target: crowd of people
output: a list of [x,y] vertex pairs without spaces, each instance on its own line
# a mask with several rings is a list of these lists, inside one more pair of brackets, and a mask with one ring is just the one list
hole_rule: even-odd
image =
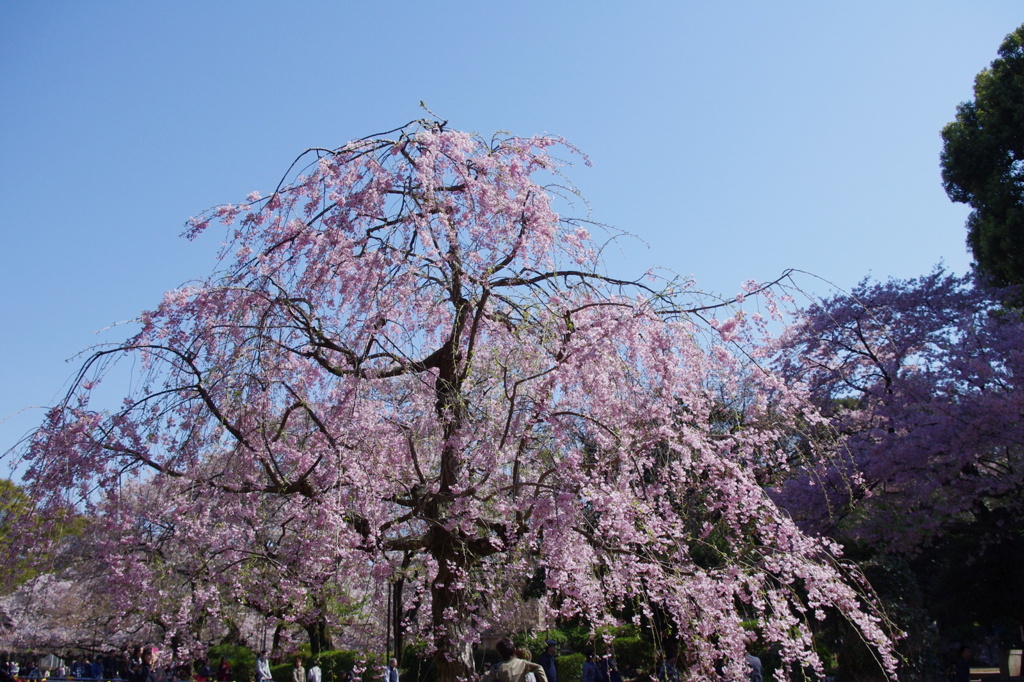
[[[677,663],[677,653],[668,650],[658,667],[657,674],[658,682],[680,682],[680,673]],[[764,682],[762,662],[759,657],[753,654],[748,650],[745,655],[747,681],[752,682]],[[747,638],[748,645],[753,644],[753,638]],[[583,681],[586,682],[586,674]]]
[[[320,666],[320,660],[316,658],[312,660],[309,669],[304,668],[302,657],[296,657],[291,676],[291,682],[322,682],[322,670]],[[271,682],[272,679],[268,652],[264,650],[257,657],[254,673],[255,682]],[[347,682],[348,673],[343,673],[342,678]],[[398,682],[396,677],[394,682]]]
[[51,667],[42,667],[37,659],[19,661],[12,657],[0,666],[0,682],[27,682],[33,680],[61,680],[111,682],[230,682],[234,679],[230,663],[222,658],[215,670],[205,659],[194,667],[159,667],[160,651],[156,646],[140,646],[119,656],[111,655],[72,659],[70,663],[55,657],[49,657],[56,664]]
[[[545,641],[546,648],[535,664],[532,660],[532,655],[529,649],[516,647],[510,638],[505,637],[498,641],[495,648],[502,660],[488,667],[483,676],[483,682],[558,682],[558,674],[557,670],[558,642],[551,640]],[[592,647],[586,650],[586,657],[582,671],[582,682],[624,682],[614,658],[614,650],[610,647],[605,655],[598,657]],[[398,682],[397,679],[391,680],[386,678],[384,682]]]
[[15,680],[59,679],[98,680],[125,679],[123,675],[130,665],[126,654],[124,658],[109,656],[86,657],[80,660],[74,659],[69,663],[58,658],[55,667],[43,667],[37,659],[20,660],[13,658],[6,661],[1,672]]
[[[60,680],[112,682],[231,682],[235,679],[253,679],[257,682],[273,682],[269,654],[266,650],[259,652],[252,670],[234,671],[229,661],[222,657],[215,667],[205,658],[191,667],[160,666],[160,650],[154,646],[144,646],[120,656],[109,656],[72,660],[69,666],[57,658],[57,667],[43,670],[36,661],[9,660],[0,667],[0,682],[27,682],[33,680]],[[499,641],[495,647],[501,660],[483,670],[483,682],[559,682],[557,663],[560,643],[547,639],[545,650],[534,663],[529,649],[517,648],[507,636]],[[581,682],[624,682],[610,645],[604,655],[598,656],[593,647],[586,648]],[[308,669],[300,656],[294,659],[290,682],[324,682],[319,659],[311,660]],[[669,652],[657,668],[657,682],[679,682],[681,676],[673,654]],[[401,682],[398,661],[392,657],[383,672],[381,682]],[[761,682],[761,663],[755,656],[747,655],[751,682]],[[352,673],[343,673],[339,682],[348,682]]]
[[[516,647],[510,638],[503,638],[495,645],[501,661],[488,668],[483,677],[483,682],[558,682],[556,659],[558,652],[558,642],[547,639],[546,648],[537,663],[533,663],[530,651]],[[616,661],[614,650],[610,645],[605,654],[598,657],[593,647],[587,647],[582,668],[581,682],[624,682]],[[676,664],[676,653],[669,651],[657,667],[657,682],[681,682],[681,673]],[[757,656],[747,652],[745,659],[748,682],[763,682],[762,663]],[[384,682],[399,682],[386,678]]]

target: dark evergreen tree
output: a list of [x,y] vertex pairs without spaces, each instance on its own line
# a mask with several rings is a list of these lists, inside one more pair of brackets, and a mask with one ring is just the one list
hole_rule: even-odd
[[958,105],[956,118],[942,130],[944,147],[941,156],[942,176],[945,189],[952,201],[969,204],[973,210],[967,221],[969,246],[976,262],[977,270],[997,285],[1024,284],[1024,24],[1005,38],[992,65],[977,75],[974,88],[975,99]]

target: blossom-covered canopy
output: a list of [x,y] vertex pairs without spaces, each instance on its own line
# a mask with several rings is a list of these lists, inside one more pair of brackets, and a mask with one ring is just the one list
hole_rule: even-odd
[[[686,291],[604,275],[584,223],[559,216],[555,207],[570,195],[551,150],[574,151],[555,137],[482,139],[429,121],[300,157],[307,164],[269,195],[218,208],[190,223],[192,237],[218,219],[229,227],[222,268],[208,280],[168,293],[157,309],[144,314],[138,336],[94,356],[68,400],[53,410],[26,453],[33,492],[57,510],[71,488],[106,527],[102,552],[112,584],[153,610],[171,611],[172,634],[187,640],[191,617],[242,597],[299,622],[323,616],[341,600],[356,606],[377,586],[400,577],[415,585],[409,625],[428,638],[444,682],[471,675],[470,643],[533,581],[551,612],[603,624],[624,617],[670,624],[659,636],[680,641],[689,676],[706,680],[718,666],[735,678],[742,674],[746,629],[752,628],[793,666],[823,669],[812,644],[812,622],[832,614],[849,618],[894,672],[887,635],[856,577],[837,558],[837,547],[803,534],[766,496],[757,477],[784,466],[794,431],[817,419],[805,401],[757,361],[755,314],[740,314],[708,327],[687,313]],[[104,411],[90,407],[94,370],[123,355],[141,363],[120,409]]]

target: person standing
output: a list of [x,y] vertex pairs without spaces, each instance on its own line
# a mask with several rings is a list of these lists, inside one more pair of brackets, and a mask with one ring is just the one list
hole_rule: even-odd
[[[517,648],[515,652],[516,656],[528,662],[532,661],[532,655],[529,649],[525,649]],[[538,682],[535,673],[531,672],[527,672],[524,678],[523,682]]]
[[748,666],[748,672],[749,682],[763,682],[763,670],[760,658],[748,652],[746,655],[746,659]]
[[666,652],[665,658],[658,670],[657,677],[659,682],[680,682],[680,674],[676,664],[676,654],[674,651]]
[[218,682],[229,682],[231,675],[231,664],[222,656],[218,665],[217,672],[216,674]]
[[255,682],[269,682],[272,678],[269,663],[267,650],[260,651],[260,653],[255,666]]
[[399,673],[397,665],[398,663],[396,658],[391,658],[389,661],[388,666],[385,672],[384,682],[399,682]]
[[203,657],[200,662],[195,678],[196,682],[212,682],[213,678],[213,674],[212,669],[207,658]]
[[544,670],[547,677],[548,682],[558,682],[556,662],[558,642],[550,639],[546,641],[546,649],[540,656],[538,661]]
[[598,669],[606,682],[623,682],[621,674],[618,670],[614,655],[614,650],[613,646],[608,644],[606,655],[602,657],[598,660]]
[[292,673],[292,682],[306,682],[306,672],[301,658],[297,657],[295,660],[295,664]]
[[756,645],[757,639],[756,634],[752,631],[748,631],[744,638],[747,649],[745,657],[748,668],[748,682],[763,682],[763,668],[760,658],[752,653],[752,649]]
[[602,682],[600,679],[600,674],[595,657],[595,650],[591,647],[584,652],[586,657],[582,669],[582,682]]
[[130,673],[129,682],[157,682],[157,674],[155,668],[159,655],[159,650],[151,644],[142,648],[141,652],[139,668]]
[[306,676],[306,682],[321,682],[322,676],[319,659],[314,659],[311,666],[308,670]]
[[972,656],[972,651],[970,647],[966,645],[962,645],[959,650],[960,655],[954,666],[954,678],[955,682],[970,682],[970,663]]
[[495,647],[502,660],[497,669],[497,682],[519,682],[524,679],[527,673],[533,672],[538,682],[548,682],[545,671],[541,665],[524,660],[516,656],[516,649],[512,640],[506,637],[500,640]]

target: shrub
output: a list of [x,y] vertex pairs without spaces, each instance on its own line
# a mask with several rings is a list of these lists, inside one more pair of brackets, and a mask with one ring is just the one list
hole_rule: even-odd
[[427,645],[421,643],[404,646],[400,663],[401,678],[402,682],[437,682],[437,670],[432,658],[423,656]]
[[256,655],[251,650],[244,646],[235,644],[222,644],[210,648],[207,653],[210,665],[215,673],[222,657],[231,665],[231,679],[237,682],[245,682],[254,679]]
[[270,667],[272,678],[274,682],[291,682],[292,678],[292,671],[294,670],[294,666],[292,662],[287,662],[277,665],[273,665]]
[[291,674],[293,667],[290,663],[283,663],[281,664],[271,665],[270,669],[273,682],[291,682]]
[[360,654],[357,652],[345,650],[322,651],[318,657],[322,673],[322,678],[323,682],[336,682],[341,679],[342,672],[346,671],[351,672],[356,665],[360,658]]
[[627,637],[616,637],[613,642],[616,663],[621,675],[625,679],[633,678],[645,673],[655,673],[657,657],[653,644],[637,636],[629,636]]
[[545,641],[550,640],[558,642],[558,650],[560,651],[566,646],[567,636],[562,630],[547,630],[540,634],[530,633],[526,632],[516,633],[512,638],[516,646],[520,648],[528,649],[531,653],[533,662],[537,662],[540,656],[545,650],[547,646]]
[[558,657],[556,663],[556,669],[558,678],[558,682],[581,682],[582,678],[582,669],[585,658],[584,653],[574,653]]

